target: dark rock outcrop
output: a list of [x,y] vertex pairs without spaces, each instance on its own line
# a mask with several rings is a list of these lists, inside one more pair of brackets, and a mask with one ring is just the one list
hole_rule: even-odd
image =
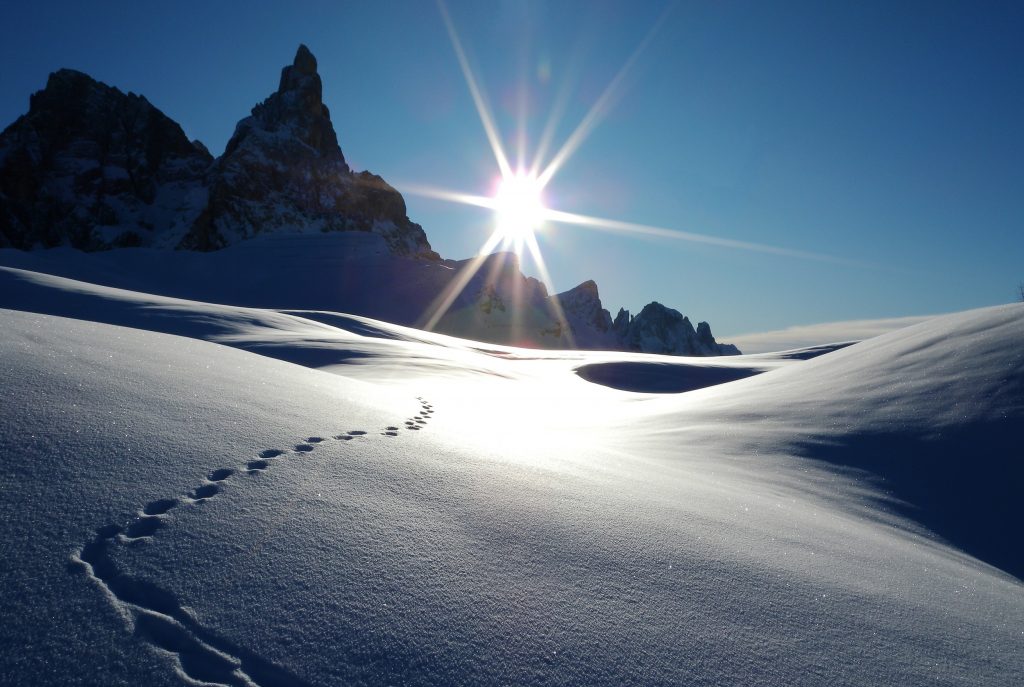
[[189,141],[181,127],[142,97],[100,83],[81,72],[64,69],[50,75],[45,89],[31,96],[29,111],[0,133],[0,243],[23,249],[67,244],[85,250],[154,243],[155,237],[187,228],[206,199],[201,179],[212,161],[208,152]]
[[559,304],[573,334],[582,337],[586,334],[596,335],[599,339],[611,332],[611,316],[601,305],[601,299],[597,292],[597,284],[591,279],[579,286],[552,297]]
[[737,355],[740,351],[733,345],[716,343],[707,322],[700,322],[695,330],[690,321],[679,312],[655,302],[649,303],[636,317],[631,317],[628,311],[620,309],[614,321],[602,306],[596,283],[589,280],[572,289],[552,297],[560,306],[573,337],[573,344],[580,348],[615,349],[651,353],[693,356]]
[[689,319],[676,310],[667,307],[657,302],[652,302],[645,306],[637,316],[629,317],[628,311],[620,310],[616,320],[616,331],[625,350],[649,353],[692,356],[738,355],[740,351],[733,345],[716,343],[708,322],[700,322],[695,330]]
[[[301,44],[291,65],[283,67],[277,89],[239,122],[223,154],[215,160],[201,142],[188,140],[181,127],[141,96],[123,92],[70,69],[52,73],[45,88],[31,97],[29,111],[0,134],[0,246],[24,249],[69,245],[86,251],[135,246],[211,251],[266,233],[370,232],[379,236],[392,256],[438,260],[422,228],[409,219],[403,197],[377,174],[353,171],[347,164],[325,104],[315,56]],[[620,309],[614,321],[601,303],[596,282],[590,281],[551,297],[541,282],[522,275],[516,254],[499,253],[480,260],[445,261],[444,268],[458,271],[475,265],[478,273],[468,280],[437,327],[459,336],[526,345],[628,350],[684,355],[738,354],[736,347],[716,343],[706,322],[695,327],[678,312],[652,302],[635,317]]]
[[408,219],[403,196],[374,173],[351,171],[340,149],[327,106],[322,102],[322,86],[315,58],[305,46],[300,46],[292,64],[283,68],[278,89],[239,123],[223,155],[215,161],[201,142],[188,140],[181,127],[140,96],[124,93],[71,69],[52,73],[44,90],[32,95],[29,111],[0,134],[0,245],[24,249],[69,245],[85,250],[141,245],[211,251],[263,233],[288,232],[370,231],[381,235],[394,254],[437,259],[421,227]]
[[266,232],[371,231],[382,235],[393,253],[436,258],[421,227],[408,219],[403,197],[380,177],[368,172],[352,173],[338,144],[327,106],[322,102],[322,85],[314,55],[302,44],[292,64],[282,69],[278,90],[252,109],[252,115],[240,121],[222,156],[212,166],[207,177],[209,203],[179,247],[198,250],[213,250]]

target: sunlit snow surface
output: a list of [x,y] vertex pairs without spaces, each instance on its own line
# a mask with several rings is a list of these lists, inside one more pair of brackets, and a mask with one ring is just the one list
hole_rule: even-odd
[[1021,501],[1024,412],[1024,305],[1004,306],[943,317],[810,359],[798,352],[709,360],[618,353],[538,352],[475,343],[335,313],[274,311],[212,305],[108,288],[17,269],[0,268],[0,429],[3,536],[0,684],[167,685],[198,682],[244,685],[509,684],[542,685],[1018,684],[1024,669],[1024,604]]

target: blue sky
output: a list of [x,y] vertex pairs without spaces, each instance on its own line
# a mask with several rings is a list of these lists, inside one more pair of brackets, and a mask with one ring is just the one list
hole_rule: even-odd
[[[641,238],[555,225],[538,237],[557,290],[594,278],[611,313],[658,300],[698,320],[707,319],[718,336],[818,322],[940,313],[1012,301],[1024,268],[1024,4],[996,2],[678,2],[621,83],[614,105],[551,182],[548,203],[567,211],[834,256],[854,264],[817,261],[663,239]],[[219,154],[238,120],[276,88],[279,71],[302,41],[316,54],[339,140],[350,165],[380,174],[393,183],[423,183],[478,194],[488,193],[498,172],[437,7],[426,2],[228,3],[46,3],[4,8],[0,37],[0,127],[27,110],[29,94],[43,86],[49,71],[70,66],[124,90],[141,93]],[[454,2],[448,8],[510,151],[514,151],[517,122],[524,121],[528,139],[536,143],[561,92],[567,94],[554,145],[567,137],[666,10],[665,2]],[[485,241],[493,223],[488,211],[406,195],[409,212],[444,257],[467,258]],[[528,94],[525,120],[520,115],[523,90]]]

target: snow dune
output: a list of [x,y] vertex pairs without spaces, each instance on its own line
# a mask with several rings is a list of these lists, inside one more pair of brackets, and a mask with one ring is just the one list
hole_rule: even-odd
[[[1020,430],[1024,423],[1024,306],[1004,306],[941,317],[839,350],[744,356],[723,362],[619,353],[534,351],[479,344],[339,313],[278,311],[177,300],[4,267],[0,271],[0,360],[5,401],[0,419],[0,511],[5,521],[0,679],[5,684],[136,684],[321,685],[362,684],[1013,685],[1024,671],[1024,609]],[[701,377],[720,383],[682,393],[670,386]]]

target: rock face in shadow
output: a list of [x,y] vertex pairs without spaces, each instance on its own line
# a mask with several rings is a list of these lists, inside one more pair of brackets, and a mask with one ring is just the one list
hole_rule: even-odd
[[[603,309],[596,282],[589,280],[572,289],[551,297],[560,307],[572,336],[574,345],[579,348],[621,350],[672,355],[697,356],[737,355],[741,352],[734,345],[717,343],[707,322],[700,322],[695,330],[687,317],[654,301],[644,307],[640,314],[631,317],[628,311],[621,309],[613,322],[608,310]],[[552,308],[556,317],[558,313]]]
[[591,279],[569,290],[551,297],[561,309],[574,337],[580,339],[583,346],[591,348],[615,347],[617,343],[610,314],[602,305],[599,295],[597,284]]
[[292,64],[283,68],[277,91],[252,109],[252,115],[240,121],[222,156],[212,166],[207,177],[209,203],[179,246],[187,249],[214,250],[265,232],[288,232],[371,231],[382,235],[392,253],[437,259],[421,227],[408,219],[403,197],[380,177],[368,172],[354,173],[349,167],[338,144],[327,106],[322,102],[322,85],[314,55],[302,44]]
[[620,310],[613,325],[624,350],[662,354],[692,356],[738,355],[740,351],[732,344],[720,344],[715,341],[708,322],[700,322],[695,330],[689,319],[676,310],[667,307],[657,302],[652,302],[644,307],[638,315],[631,317],[628,311]]
[[[223,154],[215,160],[201,142],[189,140],[180,126],[142,97],[105,85],[78,71],[61,70],[51,75],[45,89],[31,96],[29,111],[0,134],[0,246],[24,249],[68,245],[87,251],[139,246],[212,252],[262,235],[361,231],[369,241],[382,241],[389,256],[439,261],[422,228],[409,219],[403,196],[379,176],[366,171],[354,172],[347,163],[322,96],[322,83],[313,54],[301,44],[292,63],[282,69],[277,89],[239,122]],[[739,353],[734,347],[716,343],[706,322],[695,328],[679,313],[653,302],[634,318],[622,309],[613,323],[593,280],[552,296],[540,281],[523,275],[515,255],[496,254],[486,259],[437,325],[438,330],[474,339],[528,346],[621,350],[701,356]],[[440,297],[448,282],[443,279],[414,296],[428,303]],[[378,297],[382,303],[399,297],[400,287],[389,283]],[[445,261],[445,267],[457,272],[475,261]]]
[[154,244],[160,236],[182,234],[199,213],[207,197],[202,178],[213,159],[205,148],[189,141],[180,126],[138,94],[126,94],[77,71],[63,69],[50,75],[45,89],[31,96],[29,111],[0,134],[0,245],[24,249],[70,245],[83,250]]
[[0,134],[0,245],[24,249],[70,245],[85,251],[124,246],[148,246],[212,251],[263,233],[357,231],[380,233],[393,254],[437,259],[421,227],[408,219],[403,197],[376,174],[351,171],[340,149],[327,106],[322,103],[322,86],[314,55],[301,45],[292,64],[283,68],[278,89],[240,122],[223,155],[215,161],[202,143],[189,141],[180,126],[139,95],[124,93],[71,69],[52,73],[45,89],[32,96],[29,111]]
[[[549,296],[543,283],[522,274],[517,254],[501,252],[477,260],[476,271],[466,281],[462,292],[452,301],[446,314],[436,324],[437,331],[468,338],[529,347],[564,349],[619,350],[691,356],[737,355],[740,351],[734,346],[716,342],[707,323],[702,321],[695,331],[689,320],[676,311],[655,303],[648,304],[638,316],[630,318],[628,311],[622,309],[614,322],[602,304],[597,284],[591,279],[567,291]],[[469,268],[473,260],[459,262],[445,261],[458,272]]]

